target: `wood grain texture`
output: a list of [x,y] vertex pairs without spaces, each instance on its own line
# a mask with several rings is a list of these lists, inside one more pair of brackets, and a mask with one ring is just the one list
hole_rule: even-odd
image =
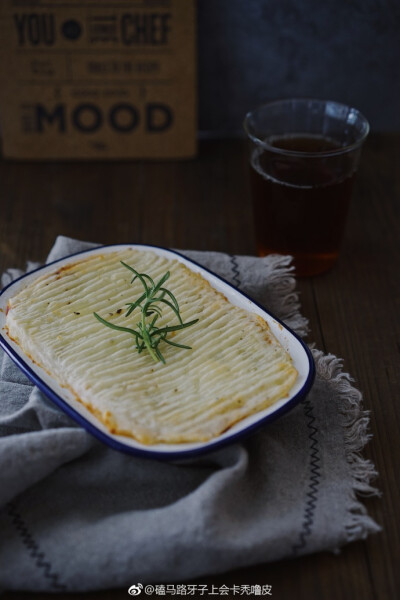
[[[303,313],[310,319],[310,339],[316,346],[344,358],[344,370],[352,374],[363,393],[365,407],[371,411],[371,430],[374,436],[365,453],[374,461],[380,474],[377,484],[383,497],[364,500],[369,512],[383,527],[383,532],[345,547],[339,555],[326,553],[254,567],[196,581],[215,585],[252,584],[271,584],[274,598],[282,600],[391,600],[400,596],[400,525],[399,520],[400,486],[397,474],[400,455],[399,431],[400,427],[399,390],[399,265],[400,135],[374,135],[366,143],[340,259],[332,272],[315,278],[299,280]],[[26,260],[43,261],[57,234],[106,243],[121,242],[144,242],[179,248],[218,250],[230,253],[253,254],[255,247],[244,147],[240,141],[203,142],[198,159],[192,161],[140,163],[57,163],[37,164],[0,162],[0,271],[11,266],[24,267]],[[113,590],[77,595],[86,600],[118,600],[127,597],[127,590]],[[9,600],[43,598],[44,594],[6,593],[2,598]],[[57,598],[71,598],[66,593]]]

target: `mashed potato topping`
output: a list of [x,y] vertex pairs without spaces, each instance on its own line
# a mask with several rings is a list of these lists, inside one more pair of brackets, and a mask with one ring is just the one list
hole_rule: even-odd
[[[297,373],[290,356],[273,336],[266,322],[258,316],[233,305],[200,275],[193,272],[180,262],[158,255],[152,251],[127,248],[108,253],[97,253],[42,275],[24,288],[9,301],[6,325],[8,334],[26,354],[66,387],[114,433],[132,437],[145,444],[205,441],[214,438],[240,420],[271,405],[288,394],[296,379]],[[139,317],[135,312],[125,318],[126,304],[142,295],[143,288],[138,280],[131,284],[131,274],[120,264],[121,260],[157,280],[168,270],[171,274],[167,286],[177,298],[183,322],[199,319],[194,325],[170,335],[177,343],[193,347],[190,351],[165,344],[161,348],[167,364],[155,362],[147,352],[137,353],[133,335],[105,327],[93,317],[94,311],[115,325],[134,328]],[[169,324],[174,316],[166,307],[157,325]]]

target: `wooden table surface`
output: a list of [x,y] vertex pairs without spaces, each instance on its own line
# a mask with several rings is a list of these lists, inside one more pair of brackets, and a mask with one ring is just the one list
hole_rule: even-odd
[[[298,282],[303,312],[310,320],[311,330],[309,340],[325,351],[344,358],[344,370],[351,373],[364,395],[365,407],[371,410],[371,431],[374,437],[366,449],[366,455],[373,460],[380,474],[377,484],[384,495],[364,500],[369,512],[383,528],[383,532],[345,547],[340,555],[326,553],[239,570],[200,581],[209,584],[271,584],[274,598],[282,600],[394,600],[400,597],[399,466],[400,462],[399,329],[399,275],[400,134],[371,135],[365,146],[341,256],[331,273]],[[250,198],[243,142],[237,140],[201,142],[197,160],[172,162],[62,163],[0,162],[0,271],[12,266],[23,268],[27,260],[43,261],[58,234],[105,243],[124,242],[143,242],[178,248],[221,251],[238,254],[254,254],[255,249]],[[116,600],[128,597],[127,589],[77,595],[85,599]],[[3,596],[4,600],[39,598],[44,594],[8,593]],[[71,597],[62,593],[59,598]]]

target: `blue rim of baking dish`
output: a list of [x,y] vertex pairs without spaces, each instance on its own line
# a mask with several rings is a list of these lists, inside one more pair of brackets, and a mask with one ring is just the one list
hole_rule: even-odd
[[308,360],[309,371],[302,388],[282,406],[270,414],[263,417],[239,431],[223,439],[217,439],[213,442],[205,442],[205,446],[178,451],[164,451],[141,448],[132,447],[121,442],[99,429],[71,406],[68,402],[64,400],[48,385],[31,368],[24,360],[9,344],[0,331],[0,345],[3,349],[31,381],[52,401],[77,423],[103,443],[116,450],[127,454],[164,461],[190,458],[210,453],[245,438],[256,430],[280,417],[296,406],[310,391],[315,377],[315,364],[310,350],[301,337],[292,330],[282,321],[244,292],[212,271],[186,256],[178,251],[161,246],[139,243],[117,243],[115,244],[101,245],[76,252],[41,266],[19,277],[8,284],[0,291],[0,297],[10,288],[25,278],[68,259],[84,254],[91,253],[107,248],[126,246],[138,246],[150,249],[157,249],[169,252],[178,256],[220,280],[224,284],[232,288],[276,321],[291,335],[298,340],[304,351]]

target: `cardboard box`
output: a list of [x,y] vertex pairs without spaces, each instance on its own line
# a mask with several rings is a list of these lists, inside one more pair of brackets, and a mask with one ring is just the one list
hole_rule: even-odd
[[195,13],[193,0],[48,0],[0,0],[0,114],[4,157],[16,159],[90,159],[169,158],[192,157],[196,151],[197,114],[196,109]]

